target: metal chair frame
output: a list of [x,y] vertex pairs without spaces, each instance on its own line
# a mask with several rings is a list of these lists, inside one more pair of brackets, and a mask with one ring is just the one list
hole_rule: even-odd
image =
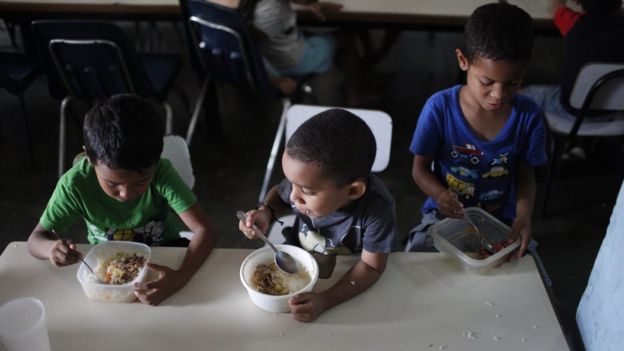
[[[57,51],[59,46],[64,45],[102,45],[107,46],[115,50],[119,64],[122,69],[124,81],[130,93],[137,93],[130,74],[126,60],[120,47],[114,42],[109,40],[95,39],[85,40],[63,39],[52,39],[48,45],[48,50],[65,87],[69,94],[62,100],[61,104],[59,132],[58,169],[58,177],[60,178],[64,172],[66,156],[66,112],[70,105],[75,99],[76,92],[71,88],[70,79],[63,68],[61,59]],[[162,103],[166,113],[166,121],[165,130],[166,134],[171,134],[173,127],[173,114],[170,106],[165,100]],[[100,88],[103,85],[99,83]]]
[[[592,82],[584,97],[580,80],[581,75],[585,69],[590,69],[594,66],[603,64],[597,63],[589,63],[582,68],[580,72],[570,97],[570,103],[573,107],[580,108],[580,112],[570,130],[565,137],[565,142],[562,148],[560,145],[561,141],[557,139],[561,131],[551,131],[551,155],[549,159],[545,187],[541,209],[541,217],[547,217],[547,208],[549,200],[555,168],[561,149],[565,150],[571,146],[574,141],[578,136],[601,137],[624,135],[624,130],[617,132],[612,135],[604,135],[581,130],[581,127],[588,114],[593,110],[624,111],[624,66],[622,65],[614,65],[615,69],[611,70],[600,76]],[[605,92],[604,88],[609,88],[608,84],[613,83],[620,78],[621,92],[623,95],[620,99],[615,99],[610,96],[604,97]],[[615,68],[617,66],[623,66],[620,68]]]

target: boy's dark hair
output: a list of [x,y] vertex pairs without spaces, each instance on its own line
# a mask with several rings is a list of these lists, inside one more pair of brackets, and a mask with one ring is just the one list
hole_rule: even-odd
[[621,9],[622,5],[622,0],[581,0],[580,4],[585,12],[589,14],[596,15],[609,15],[613,14]]
[[466,23],[464,30],[464,43],[462,52],[469,62],[473,62],[480,57],[496,61],[501,60],[526,64],[530,59],[533,49],[533,23],[529,14],[517,6],[506,3],[491,3],[479,7],[473,12]]
[[163,148],[164,124],[160,116],[150,102],[132,94],[119,94],[110,98],[99,101],[87,112],[83,128],[83,134],[86,154],[92,162],[103,162],[108,168],[117,169],[132,170],[140,173],[157,163],[160,158]]
[[323,176],[330,178],[338,188],[358,179],[366,180],[371,171],[376,153],[376,143],[372,132],[364,121],[350,112],[340,109],[330,109],[316,115],[305,122],[296,130],[287,143],[286,151],[291,158],[307,163],[316,162],[320,165]]

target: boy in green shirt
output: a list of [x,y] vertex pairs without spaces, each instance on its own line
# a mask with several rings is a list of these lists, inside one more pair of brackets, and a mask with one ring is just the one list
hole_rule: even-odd
[[63,233],[80,217],[84,218],[88,232],[88,240],[92,244],[110,240],[124,240],[135,241],[157,246],[179,245],[179,231],[183,228],[177,219],[175,213],[194,234],[180,268],[176,270],[148,262],[149,268],[159,273],[159,279],[145,283],[137,284],[135,293],[141,302],[155,306],[181,288],[188,282],[210,253],[215,243],[214,229],[192,192],[173,168],[170,161],[162,158],[164,127],[161,119],[149,102],[131,94],[121,94],[99,102],[87,113],[83,127],[85,158],[77,162],[59,181],[38,224],[28,239],[28,250],[31,255],[40,259],[49,259],[55,266],[65,266],[79,262],[82,254],[70,240],[60,239],[56,233]]

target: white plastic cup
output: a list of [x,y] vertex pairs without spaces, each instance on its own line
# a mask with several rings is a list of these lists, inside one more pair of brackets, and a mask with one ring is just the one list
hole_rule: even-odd
[[51,351],[45,316],[44,306],[40,300],[30,297],[13,299],[0,307],[0,341],[8,351]]

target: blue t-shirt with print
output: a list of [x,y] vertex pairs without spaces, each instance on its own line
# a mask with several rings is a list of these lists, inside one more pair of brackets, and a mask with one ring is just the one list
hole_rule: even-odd
[[[515,217],[516,201],[516,190],[515,183],[518,166],[521,161],[531,166],[543,165],[546,161],[544,125],[538,107],[530,98],[517,94],[513,101],[511,114],[503,128],[493,140],[483,140],[474,134],[464,116],[459,103],[459,92],[461,84],[439,92],[430,97],[423,108],[409,150],[414,154],[434,157],[434,171],[439,180],[449,189],[455,192],[465,207],[478,206],[507,223]],[[421,211],[425,213],[437,208],[436,202],[428,197]]]

